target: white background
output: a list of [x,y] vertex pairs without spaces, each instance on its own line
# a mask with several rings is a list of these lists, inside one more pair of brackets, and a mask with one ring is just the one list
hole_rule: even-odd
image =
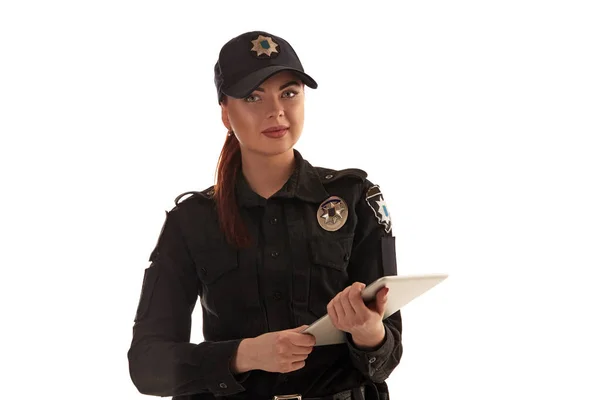
[[[382,189],[392,213],[400,274],[447,272],[451,278],[404,309],[404,358],[388,381],[394,399],[460,398],[465,399],[600,398],[598,282],[600,262],[600,45],[599,12],[593,1],[510,1],[326,2],[277,2],[120,1],[6,1],[0,6],[1,262],[0,266],[2,398],[143,399],[129,379],[126,357],[144,269],[168,210],[178,193],[210,187],[224,136],[211,71],[222,43],[247,30],[264,30],[286,38],[298,52],[306,70],[321,84],[317,90],[307,89],[305,130],[297,148],[315,166],[363,168]],[[201,315],[197,306],[191,340],[201,342]]]

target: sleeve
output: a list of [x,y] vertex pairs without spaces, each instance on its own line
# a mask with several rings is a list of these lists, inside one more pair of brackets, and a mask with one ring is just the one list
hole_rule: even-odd
[[[352,282],[361,282],[367,285],[379,278],[388,275],[397,275],[395,244],[395,238],[392,233],[391,216],[379,187],[366,180],[361,193],[356,209],[358,221],[349,266],[349,276]],[[361,350],[354,345],[351,334],[345,333],[346,342],[349,348],[353,364],[366,377],[375,382],[382,382],[386,380],[399,363],[403,353],[402,339],[402,322],[400,310],[384,320],[385,336],[383,343],[377,348]]]
[[191,315],[195,307],[200,288],[193,261],[187,249],[177,221],[177,208],[168,212],[156,246],[150,258],[151,265],[144,271],[142,289],[134,321],[132,342],[127,354],[131,380],[141,394],[163,396],[174,396],[210,392],[217,396],[231,395],[245,390],[241,383],[247,378],[249,373],[234,375],[230,370],[230,362],[242,340],[215,342],[190,343],[191,325]]

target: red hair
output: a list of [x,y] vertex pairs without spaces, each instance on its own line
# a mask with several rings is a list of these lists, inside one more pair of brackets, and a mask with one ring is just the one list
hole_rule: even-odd
[[218,218],[221,229],[224,233],[228,242],[238,248],[248,247],[251,243],[250,236],[241,216],[236,199],[235,185],[237,176],[241,171],[242,162],[240,144],[233,132],[231,130],[227,136],[218,161],[216,183],[214,187],[214,197],[216,204]]

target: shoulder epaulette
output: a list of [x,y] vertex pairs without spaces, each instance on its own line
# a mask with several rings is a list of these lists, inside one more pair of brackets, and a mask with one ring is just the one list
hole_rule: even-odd
[[320,172],[320,176],[323,183],[330,183],[344,177],[350,177],[359,178],[363,182],[365,181],[368,175],[365,171],[360,169],[354,168],[347,168],[349,169],[338,170],[324,169]]
[[211,199],[214,194],[214,186],[212,186],[202,191],[188,191],[183,193],[179,195],[175,198],[175,205],[178,206],[183,197],[190,194],[193,196],[188,197],[188,199],[193,197],[197,195],[203,197],[207,199]]

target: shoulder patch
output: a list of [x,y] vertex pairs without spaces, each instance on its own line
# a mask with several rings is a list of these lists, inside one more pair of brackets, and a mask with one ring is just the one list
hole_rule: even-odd
[[377,219],[379,224],[384,226],[386,233],[390,233],[392,226],[391,216],[388,209],[382,193],[378,185],[372,185],[366,192],[365,200],[374,213],[374,214]]
[[340,171],[324,169],[320,172],[320,177],[323,183],[330,183],[344,177],[350,177],[357,178],[361,180],[361,182],[365,182],[368,175],[365,171],[355,168],[347,168],[349,169],[338,170]]
[[188,191],[183,193],[179,195],[175,198],[175,205],[178,206],[181,201],[185,201],[187,199],[182,198],[188,195],[193,195],[187,198],[192,198],[197,195],[209,199],[214,195],[214,186],[212,186],[202,191]]

